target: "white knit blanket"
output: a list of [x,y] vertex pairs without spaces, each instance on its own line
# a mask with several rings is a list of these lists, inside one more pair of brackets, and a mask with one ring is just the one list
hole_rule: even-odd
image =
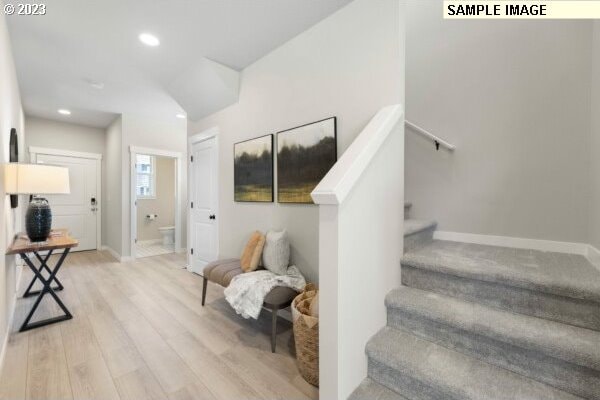
[[257,319],[261,311],[264,300],[267,294],[276,286],[283,286],[292,288],[299,291],[303,289],[306,283],[305,279],[296,266],[289,266],[286,275],[278,275],[266,270],[255,271],[241,274],[234,277],[229,285],[224,291],[226,299],[238,314],[245,318],[252,318]]

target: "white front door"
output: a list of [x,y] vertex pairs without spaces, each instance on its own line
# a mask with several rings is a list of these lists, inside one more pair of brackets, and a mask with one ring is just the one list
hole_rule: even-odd
[[193,272],[201,274],[205,265],[218,257],[218,215],[216,214],[218,189],[217,164],[217,151],[216,140],[214,137],[191,145],[190,172],[190,267]]
[[37,154],[36,163],[49,164],[63,166],[69,168],[70,193],[62,195],[42,195],[48,199],[52,212],[52,228],[67,228],[72,236],[79,241],[79,246],[72,250],[79,251],[97,249],[97,220],[100,203],[97,178],[97,160],[93,159],[54,155]]

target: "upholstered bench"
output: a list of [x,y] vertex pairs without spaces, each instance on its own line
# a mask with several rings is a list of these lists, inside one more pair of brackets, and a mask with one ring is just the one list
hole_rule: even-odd
[[[241,268],[239,259],[226,259],[213,262],[206,265],[203,272],[202,307],[205,303],[208,281],[210,281],[224,287],[228,287],[233,278],[238,275],[244,273]],[[275,354],[276,344],[277,316],[278,310],[286,308],[290,306],[293,300],[299,293],[292,288],[279,286],[272,289],[266,296],[264,300],[263,306],[272,311],[271,351]]]

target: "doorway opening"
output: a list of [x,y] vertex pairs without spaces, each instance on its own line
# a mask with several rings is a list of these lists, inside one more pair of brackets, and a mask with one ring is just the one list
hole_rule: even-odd
[[219,174],[218,169],[218,129],[216,127],[192,136],[188,140],[188,195],[189,199],[188,212],[188,270],[197,274],[201,274],[206,264],[217,259],[219,255],[219,223],[220,219],[218,207]]
[[180,204],[181,180],[180,176],[181,160],[181,154],[153,149],[131,147],[131,154],[131,204],[131,254],[133,258],[149,257],[173,253],[181,251],[181,219]]
[[51,205],[53,214],[52,223],[52,229],[64,228],[68,230],[71,236],[79,241],[79,245],[73,251],[95,250],[101,248],[102,198],[101,188],[102,176],[102,155],[95,153],[79,152],[57,149],[29,146],[30,162],[34,163],[56,165],[69,168],[70,193],[65,195],[45,195]]

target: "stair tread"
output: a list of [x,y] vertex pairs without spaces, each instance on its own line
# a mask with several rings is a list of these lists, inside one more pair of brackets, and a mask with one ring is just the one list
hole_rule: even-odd
[[407,236],[419,233],[425,230],[434,228],[437,226],[437,222],[432,220],[425,220],[409,219],[404,220],[404,236]]
[[595,267],[582,255],[549,252],[446,241],[435,240],[427,245],[406,253],[402,259],[402,265],[473,279],[498,283],[578,299],[600,302],[600,270]]
[[394,309],[402,309],[414,315],[418,315],[443,324],[488,337],[526,349],[533,350],[552,357],[594,369],[600,370],[600,332],[588,329],[521,314],[517,314],[488,306],[444,295],[404,286],[400,286],[389,293],[386,297],[386,307]]
[[409,400],[404,397],[388,388],[376,382],[369,378],[365,378],[361,383],[350,396],[347,400]]
[[519,399],[574,400],[581,398],[501,368],[492,365],[426,340],[420,339],[413,335],[390,327],[385,327],[371,339],[367,345],[367,354],[372,360],[411,377],[426,385],[437,389],[449,394],[448,398],[459,398],[467,400],[491,400],[511,398]]

